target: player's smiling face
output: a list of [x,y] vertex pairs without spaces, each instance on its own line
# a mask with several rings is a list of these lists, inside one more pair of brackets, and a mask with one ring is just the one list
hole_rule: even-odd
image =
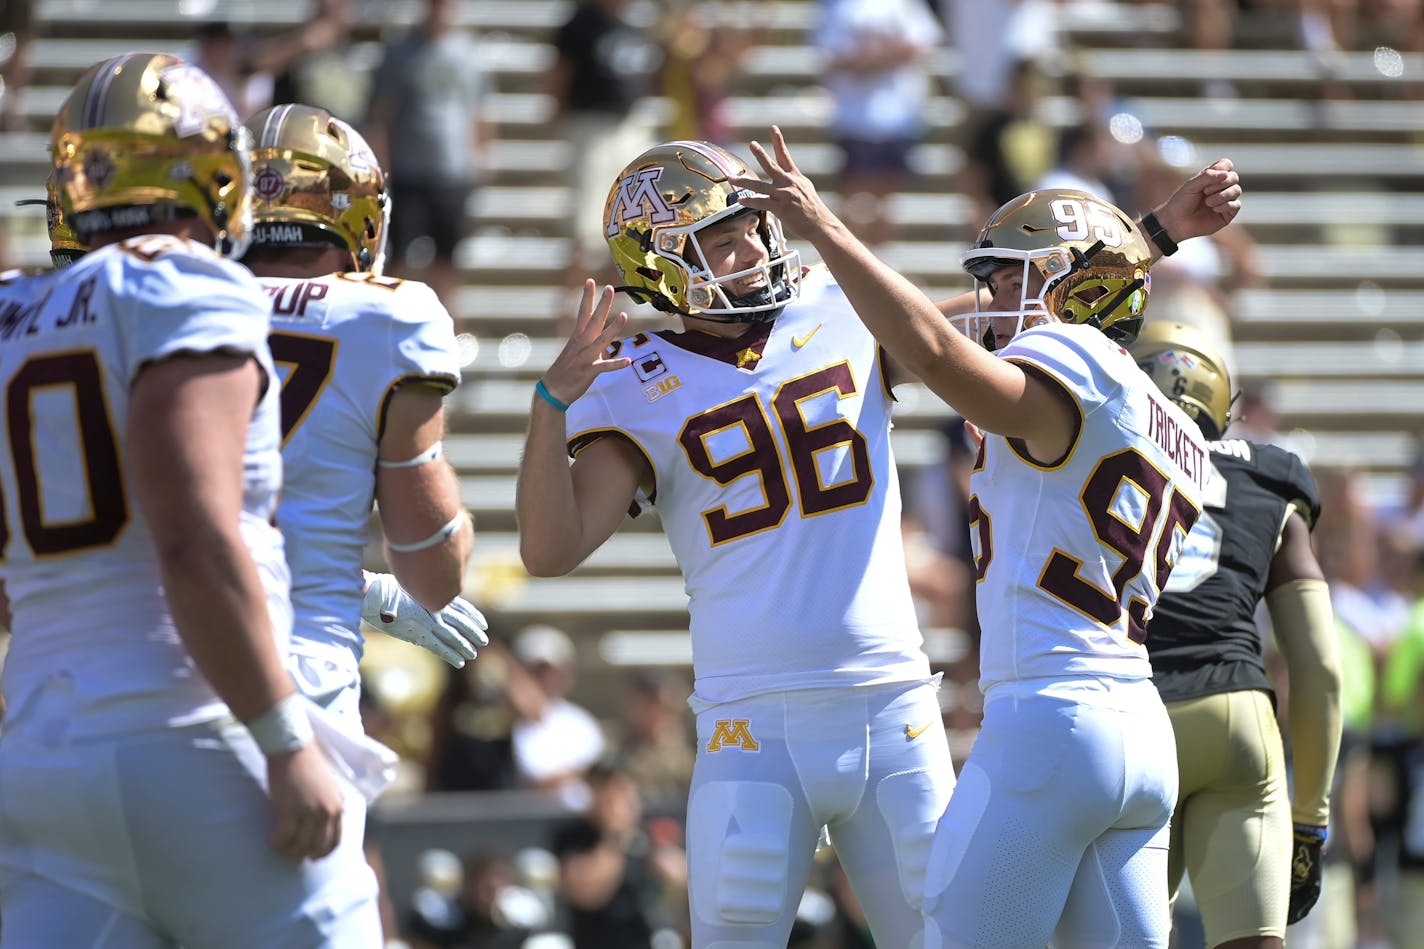
[[707,226],[697,231],[693,242],[694,254],[699,252],[703,264],[714,278],[745,271],[751,271],[744,276],[723,286],[724,290],[734,296],[739,296],[764,288],[768,282],[768,274],[764,266],[770,259],[769,251],[759,232],[760,216],[754,213],[745,213]]

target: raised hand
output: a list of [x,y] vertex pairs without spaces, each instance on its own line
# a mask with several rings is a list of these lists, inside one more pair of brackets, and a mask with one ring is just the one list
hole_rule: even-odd
[[1232,161],[1223,157],[1207,166],[1182,185],[1157,212],[1158,219],[1170,237],[1178,243],[1190,238],[1206,236],[1217,232],[1234,220],[1241,208],[1243,189]]
[[574,329],[564,347],[543,376],[544,387],[552,396],[565,404],[571,404],[585,393],[598,375],[627,367],[631,361],[629,357],[609,357],[607,351],[610,345],[619,338],[628,321],[627,313],[621,312],[611,317],[614,289],[607,285],[599,294],[594,280],[585,280]]
[[750,150],[768,177],[767,181],[752,177],[734,177],[729,181],[735,188],[754,193],[741,199],[741,203],[756,209],[770,211],[799,236],[811,241],[839,223],[836,217],[820,197],[811,181],[800,171],[793,160],[779,127],[773,125],[770,130],[774,154],[769,154],[761,144],[755,141],[750,144]]

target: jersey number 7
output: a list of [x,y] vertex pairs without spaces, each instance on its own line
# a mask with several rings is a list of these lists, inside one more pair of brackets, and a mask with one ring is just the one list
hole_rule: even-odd
[[338,341],[331,338],[284,332],[272,332],[267,339],[274,363],[289,369],[282,381],[280,400],[283,447],[305,418],[330,379],[333,370]]

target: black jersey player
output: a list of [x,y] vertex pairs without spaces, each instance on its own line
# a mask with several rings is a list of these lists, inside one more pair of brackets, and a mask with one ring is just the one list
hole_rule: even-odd
[[[1185,870],[1190,876],[1210,947],[1281,947],[1286,925],[1306,915],[1320,893],[1320,858],[1328,816],[1329,790],[1341,733],[1340,671],[1328,592],[1309,539],[1321,506],[1310,471],[1298,456],[1277,446],[1224,438],[1232,398],[1224,363],[1200,334],[1182,323],[1149,322],[1131,350],[1142,369],[1198,423],[1209,442],[1213,471],[1205,490],[1205,506],[1149,622],[1147,644],[1156,683],[1172,719],[1177,741],[1180,776],[1179,797],[1172,823],[1170,878],[1174,895]],[[1288,791],[1284,751],[1255,612],[1264,598],[1290,679],[1288,728],[1293,752],[1293,780]]]

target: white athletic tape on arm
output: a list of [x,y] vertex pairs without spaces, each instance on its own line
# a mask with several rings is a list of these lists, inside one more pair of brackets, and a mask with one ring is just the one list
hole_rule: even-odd
[[443,442],[438,441],[412,458],[405,461],[393,461],[378,459],[377,466],[383,468],[405,468],[418,467],[435,460],[441,456]]
[[462,510],[450,521],[424,540],[408,544],[398,544],[388,539],[386,543],[388,548],[393,552],[402,553],[416,552],[437,546],[456,534],[462,525],[469,517],[468,512]]
[[307,710],[307,699],[298,692],[293,692],[267,712],[245,724],[259,748],[268,757],[290,753],[300,749],[313,740],[313,730]]

